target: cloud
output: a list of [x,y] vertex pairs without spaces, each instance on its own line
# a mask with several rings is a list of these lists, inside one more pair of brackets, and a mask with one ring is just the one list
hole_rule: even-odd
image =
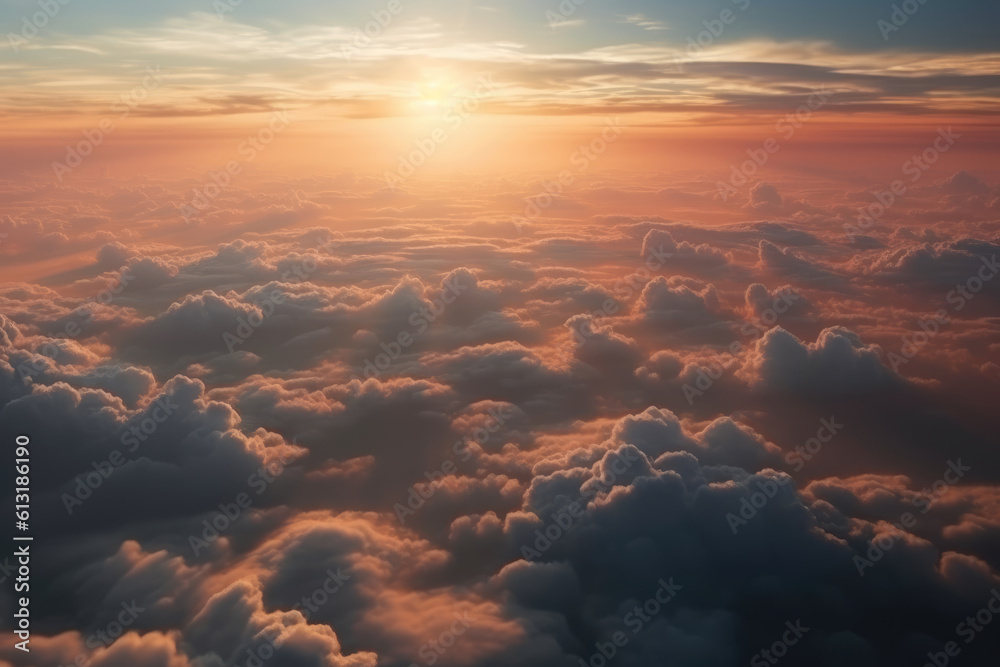
[[763,389],[778,391],[805,391],[811,393],[829,394],[883,391],[904,386],[904,381],[882,363],[879,348],[865,344],[857,334],[842,328],[830,328],[821,332],[815,343],[804,343],[783,329],[775,328],[767,332],[757,344],[754,352],[748,360],[746,371],[751,375],[753,383]]
[[[885,360],[997,246],[982,180],[960,175],[913,191],[914,204],[943,212],[934,224],[875,225],[864,248],[844,242],[842,226],[864,191],[816,188],[777,178],[749,194],[758,205],[780,207],[778,221],[746,222],[747,208],[715,206],[681,223],[635,213],[634,202],[685,207],[682,220],[711,197],[712,178],[595,175],[565,194],[565,209],[595,215],[510,226],[508,209],[539,184],[513,176],[473,188],[438,181],[392,196],[377,179],[357,174],[235,186],[220,225],[183,226],[166,213],[184,189],[156,181],[102,195],[85,189],[53,193],[53,211],[30,230],[85,235],[81,258],[60,254],[56,270],[23,257],[26,281],[0,286],[0,437],[32,436],[32,519],[47,548],[33,562],[33,651],[29,661],[6,648],[0,659],[18,667],[60,667],[82,654],[95,665],[155,664],[173,667],[236,667],[275,638],[273,663],[360,667],[421,663],[574,667],[625,631],[619,664],[734,664],[777,641],[793,608],[811,632],[793,650],[808,664],[918,662],[953,639],[956,622],[982,605],[998,582],[996,449],[989,426],[997,384],[991,283],[919,350],[903,379]],[[108,649],[85,643],[133,602],[146,610]],[[668,580],[683,587],[633,634],[635,613]],[[297,209],[329,205],[335,233],[278,212]],[[938,482],[957,458],[974,468],[944,492]],[[968,651],[969,661],[992,656],[997,644],[985,633]],[[816,429],[832,415],[846,430],[824,443]],[[684,385],[709,382],[696,403],[685,400]],[[62,196],[78,202],[68,228],[61,219]],[[110,300],[97,294],[132,277]],[[211,538],[196,554],[191,538]],[[118,231],[111,219],[137,221]],[[892,542],[880,558],[871,549]]]
[[783,199],[774,185],[762,182],[759,182],[751,189],[749,207],[760,210],[775,209],[781,207],[783,203]]

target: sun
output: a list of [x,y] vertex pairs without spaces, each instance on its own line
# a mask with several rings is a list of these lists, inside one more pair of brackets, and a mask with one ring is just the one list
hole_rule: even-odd
[[445,96],[444,85],[439,81],[432,81],[427,83],[422,92],[422,97],[421,102],[424,106],[437,107],[442,105]]
[[412,104],[415,110],[426,112],[434,111],[445,107],[455,96],[458,86],[448,78],[442,77],[427,78],[414,86]]

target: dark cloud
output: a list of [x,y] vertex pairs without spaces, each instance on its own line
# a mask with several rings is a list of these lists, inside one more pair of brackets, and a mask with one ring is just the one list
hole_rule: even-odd
[[[0,650],[0,663],[23,667],[62,667],[83,654],[94,666],[243,667],[252,653],[275,642],[269,665],[341,667],[444,665],[579,667],[624,632],[613,663],[638,667],[670,661],[684,667],[746,664],[798,621],[811,629],[789,652],[789,665],[917,665],[956,638],[956,625],[1000,587],[1000,531],[991,397],[997,391],[995,284],[989,281],[897,371],[888,357],[998,250],[989,207],[996,190],[983,177],[964,172],[912,192],[914,208],[938,198],[977,223],[877,224],[864,244],[847,244],[842,226],[868,191],[819,195],[790,181],[748,187],[750,207],[776,221],[700,224],[609,214],[576,221],[515,222],[483,205],[516,206],[539,185],[508,180],[442,203],[415,190],[390,194],[364,178],[310,179],[293,192],[232,192],[214,227],[162,219],[176,192],[152,186],[76,194],[82,204],[66,225],[87,234],[85,266],[0,288],[0,438],[31,433],[33,516],[44,549],[33,563],[33,653]],[[561,211],[626,207],[636,184],[595,180],[563,196]],[[745,216],[744,202],[706,205],[710,181],[644,188],[652,202]],[[6,221],[11,237],[36,252],[65,229],[55,215],[43,222]],[[86,644],[120,614],[124,603],[144,610],[109,648]],[[962,652],[970,664],[991,664],[998,642],[986,632]],[[310,226],[309,216],[351,207],[335,233]],[[676,594],[638,625],[635,611],[676,583]],[[145,223],[108,237],[107,221],[142,214]],[[543,78],[578,64],[554,61],[538,74]],[[942,488],[958,460],[972,469]],[[781,68],[762,65],[750,72],[765,79]],[[817,73],[805,66],[782,69],[782,76]],[[433,648],[448,631],[456,635],[444,652]],[[99,292],[129,280],[109,299]],[[828,439],[826,423],[846,425]]]

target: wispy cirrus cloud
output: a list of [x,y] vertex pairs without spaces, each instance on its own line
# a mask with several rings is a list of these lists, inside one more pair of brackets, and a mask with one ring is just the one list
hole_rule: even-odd
[[[142,30],[114,30],[84,37],[39,36],[26,54],[29,67],[0,70],[0,88],[8,91],[2,108],[9,113],[56,112],[69,97],[79,100],[73,108],[100,107],[129,85],[139,62],[157,62],[170,74],[163,97],[135,111],[141,115],[194,115],[243,113],[285,106],[326,108],[336,114],[374,116],[399,114],[415,78],[444,77],[453,87],[491,71],[504,87],[483,109],[496,113],[583,113],[589,108],[616,108],[622,112],[680,113],[771,112],[785,105],[784,96],[825,86],[837,90],[837,99],[825,112],[942,113],[988,114],[996,111],[1000,78],[996,58],[986,54],[963,56],[929,53],[898,53],[882,55],[844,51],[826,43],[733,42],[707,49],[681,70],[675,66],[683,52],[662,44],[621,43],[573,52],[543,52],[515,42],[468,42],[441,25],[422,18],[400,23],[348,60],[341,49],[354,39],[354,29],[344,26],[277,28],[250,25],[199,12]],[[79,52],[80,65],[68,66],[61,55],[67,48]],[[626,22],[651,27],[640,15],[628,15]]]
[[651,31],[657,31],[668,30],[669,26],[665,23],[657,20],[652,19],[642,14],[631,14],[621,16],[622,22],[639,27],[644,30]]

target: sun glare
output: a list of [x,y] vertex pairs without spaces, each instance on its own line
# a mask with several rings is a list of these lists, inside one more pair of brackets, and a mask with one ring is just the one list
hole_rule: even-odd
[[445,107],[450,100],[454,98],[459,87],[446,77],[439,77],[427,78],[414,86],[412,106],[416,111],[432,111]]

